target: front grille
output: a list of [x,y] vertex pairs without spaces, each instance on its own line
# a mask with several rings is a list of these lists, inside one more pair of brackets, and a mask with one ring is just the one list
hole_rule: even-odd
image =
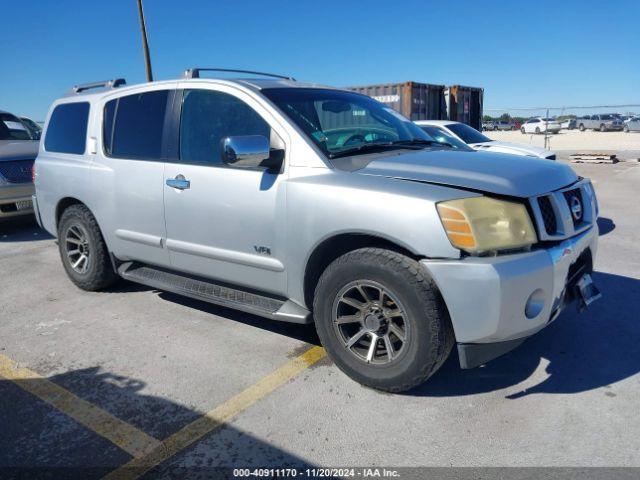
[[569,208],[574,226],[578,225],[583,221],[584,213],[584,206],[580,189],[574,189],[563,192],[565,199]]
[[557,223],[555,214],[550,200],[548,196],[538,197],[538,202],[542,216],[546,233],[552,235],[556,233],[557,229]]
[[0,177],[4,178],[9,183],[32,183],[32,167],[35,160],[18,160],[16,161],[10,161],[0,162]]

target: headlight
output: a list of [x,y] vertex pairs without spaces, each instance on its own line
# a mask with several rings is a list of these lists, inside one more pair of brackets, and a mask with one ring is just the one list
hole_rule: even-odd
[[453,246],[471,253],[480,253],[501,250],[527,247],[537,242],[537,237],[529,215],[524,205],[514,202],[499,200],[488,197],[474,197],[441,202],[437,204],[437,209],[447,235]]

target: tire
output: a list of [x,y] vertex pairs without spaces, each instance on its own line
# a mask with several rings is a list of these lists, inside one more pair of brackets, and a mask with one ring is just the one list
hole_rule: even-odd
[[520,130],[522,134],[523,134],[527,133],[525,132],[525,128],[523,127],[522,126]]
[[[72,282],[81,289],[89,291],[97,291],[113,285],[119,278],[113,269],[107,247],[96,220],[87,207],[83,205],[76,204],[69,207],[63,212],[58,225],[58,243],[61,260],[66,271]],[[86,260],[79,260],[84,255]]]
[[626,124],[623,128],[623,129],[625,133],[629,133],[630,131],[628,124],[627,126]]
[[[315,291],[314,302],[314,316],[318,335],[329,356],[343,372],[358,382],[369,387],[389,392],[401,392],[421,384],[440,368],[449,355],[454,343],[454,334],[446,306],[435,285],[417,261],[395,252],[378,248],[364,248],[344,254],[328,266],[321,276]],[[353,298],[349,295],[357,296],[361,309],[340,299]],[[334,318],[357,317],[339,325]],[[377,341],[371,350],[372,333],[376,327]],[[356,337],[360,339],[350,347],[346,344]],[[387,292],[379,303],[380,288]],[[365,306],[367,298],[359,293],[363,289],[370,302]],[[388,354],[388,339],[391,344],[392,355]],[[403,333],[404,337],[396,336],[395,332]],[[372,351],[374,355],[367,361]]]
[[580,124],[579,127],[578,127],[581,132],[584,132],[586,130],[584,124]]
[[600,127],[600,132],[606,132],[606,126],[603,124],[601,124]]
[[542,133],[541,132],[539,127],[536,127],[535,129],[535,133],[538,134]]
[[499,129],[499,127],[498,126],[494,126],[493,130],[496,131],[500,130]]

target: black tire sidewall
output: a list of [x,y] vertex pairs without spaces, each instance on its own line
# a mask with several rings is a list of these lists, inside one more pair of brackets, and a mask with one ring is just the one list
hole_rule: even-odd
[[[84,289],[93,290],[100,288],[113,281],[114,275],[112,271],[105,271],[105,264],[106,246],[95,221],[89,210],[81,206],[73,205],[63,212],[58,227],[58,243],[61,260],[65,270],[74,284]],[[89,242],[89,267],[85,273],[80,273],[74,270],[67,255],[65,238],[67,230],[72,226],[78,224],[83,228],[87,235]]]
[[[370,260],[356,263],[348,262],[331,265],[329,274],[321,282],[316,292],[316,300],[314,304],[314,314],[318,334],[330,357],[344,372],[361,383],[376,388],[399,391],[398,385],[413,383],[415,378],[420,376],[422,372],[434,370],[441,360],[433,348],[434,339],[444,340],[445,332],[434,331],[434,326],[439,325],[442,319],[434,320],[427,318],[428,312],[433,310],[433,306],[428,304],[419,289],[411,288],[411,273],[402,268],[389,268]],[[349,283],[357,280],[367,280],[374,281],[382,285],[395,295],[408,313],[405,319],[409,327],[409,338],[400,356],[388,365],[368,365],[347,350],[335,332],[332,322],[332,313],[333,303],[339,290]]]

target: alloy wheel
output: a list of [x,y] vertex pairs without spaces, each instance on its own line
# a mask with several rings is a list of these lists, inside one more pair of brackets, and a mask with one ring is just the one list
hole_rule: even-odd
[[384,365],[393,362],[404,352],[411,332],[406,317],[407,313],[404,307],[393,293],[382,285],[376,282],[368,280],[358,280],[348,284],[339,291],[334,302],[332,312],[332,319],[335,332],[345,348],[353,355],[364,363],[375,365]]
[[87,232],[81,224],[73,224],[67,229],[64,241],[65,243],[65,251],[70,265],[73,270],[78,273],[83,274],[87,272],[89,265],[90,254],[89,237]]

